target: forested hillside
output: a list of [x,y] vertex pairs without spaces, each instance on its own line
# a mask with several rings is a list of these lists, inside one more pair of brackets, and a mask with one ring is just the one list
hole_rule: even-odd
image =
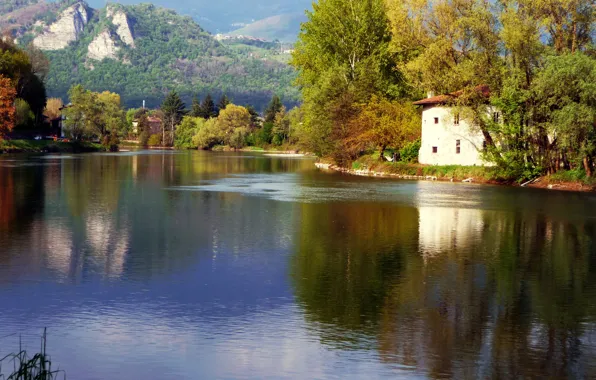
[[[128,106],[139,106],[144,99],[150,107],[158,105],[169,90],[177,90],[188,103],[192,96],[212,93],[215,97],[225,93],[238,104],[250,103],[261,109],[271,98],[272,94],[277,93],[290,105],[299,101],[299,94],[291,85],[295,75],[293,69],[278,60],[254,56],[237,49],[231,49],[219,43],[188,16],[180,16],[176,12],[147,4],[132,6],[110,4],[105,9],[93,10],[83,3],[67,2],[50,18],[46,15],[40,15],[35,23],[17,37],[20,45],[26,45],[32,41],[46,53],[52,64],[47,80],[48,95],[66,99],[66,94],[71,85],[80,84],[94,91],[111,91],[121,94],[124,103]],[[63,25],[78,25],[74,30],[64,30]],[[124,28],[128,37],[122,36],[120,28]],[[54,22],[43,22],[44,18]],[[82,20],[77,24],[76,17]]]

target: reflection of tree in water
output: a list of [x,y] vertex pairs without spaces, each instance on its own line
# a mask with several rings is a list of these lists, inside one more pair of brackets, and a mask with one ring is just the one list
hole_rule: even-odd
[[19,166],[11,167],[7,165],[0,166],[0,241],[3,245],[0,249],[0,256],[2,251],[7,252],[9,246],[15,241],[15,235],[26,235],[30,230],[32,222],[43,212],[44,206],[44,167],[40,166]]
[[295,240],[296,250],[292,265],[294,287],[298,300],[305,309],[308,320],[328,326],[321,331],[330,344],[349,344],[351,332],[373,332],[381,316],[384,299],[399,276],[402,264],[402,253],[408,245],[416,244],[416,230],[417,211],[412,208],[396,208],[386,204],[373,203],[367,204],[332,203],[328,204],[302,204],[302,217],[299,234]]
[[[581,343],[595,326],[582,322],[593,320],[594,288],[593,266],[589,263],[592,252],[593,227],[552,220],[542,216],[477,211],[483,227],[476,235],[455,245],[446,245],[443,253],[438,252],[428,261],[414,255],[409,255],[400,280],[386,300],[379,344],[384,360],[413,366],[426,371],[433,377],[475,378],[556,377],[596,376],[592,363],[596,357],[596,350]],[[437,223],[453,224],[456,218],[452,217]],[[432,222],[421,220],[421,224]]]
[[351,336],[360,335],[377,345],[383,361],[412,367],[434,378],[479,378],[596,377],[596,282],[595,227],[592,222],[557,220],[544,215],[456,209],[403,209],[377,204],[303,205],[302,223],[293,264],[293,279],[298,300],[303,305],[307,318],[320,332],[324,340],[332,345],[349,343]]

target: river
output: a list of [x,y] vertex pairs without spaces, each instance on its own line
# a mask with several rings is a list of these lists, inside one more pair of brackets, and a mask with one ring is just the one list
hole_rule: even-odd
[[594,195],[480,185],[406,181],[357,177],[317,171],[311,158],[268,157],[263,154],[141,151],[109,154],[0,156],[0,357],[17,350],[20,342],[34,353],[44,328],[48,328],[48,351],[55,367],[65,370],[68,379],[231,379],[302,378],[306,379],[395,378],[596,378],[596,199]]

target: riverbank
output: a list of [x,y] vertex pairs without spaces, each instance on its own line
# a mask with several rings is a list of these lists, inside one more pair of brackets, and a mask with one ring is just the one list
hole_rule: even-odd
[[0,153],[73,153],[96,152],[106,151],[106,148],[100,144],[89,142],[63,142],[47,140],[2,140],[0,143]]
[[449,166],[436,166],[404,163],[382,162],[375,156],[364,156],[353,162],[351,167],[340,167],[325,159],[321,160],[315,164],[319,169],[339,172],[352,175],[372,177],[391,178],[412,180],[442,181],[487,184],[491,184],[548,189],[553,190],[592,192],[596,190],[596,182],[591,179],[583,179],[575,178],[567,172],[559,172],[554,175],[537,178],[532,181],[519,182],[515,179],[502,177],[497,168],[493,167],[448,165]]

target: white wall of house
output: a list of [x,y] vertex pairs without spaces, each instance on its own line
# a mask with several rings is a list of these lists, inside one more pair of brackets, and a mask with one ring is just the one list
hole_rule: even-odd
[[468,122],[462,118],[456,124],[456,117],[451,107],[438,104],[439,105],[424,105],[422,115],[422,129],[421,148],[419,154],[419,161],[421,164],[434,165],[462,165],[466,166],[481,165],[488,165],[482,160],[480,151],[483,149],[484,139],[482,133],[475,128],[471,128]]

